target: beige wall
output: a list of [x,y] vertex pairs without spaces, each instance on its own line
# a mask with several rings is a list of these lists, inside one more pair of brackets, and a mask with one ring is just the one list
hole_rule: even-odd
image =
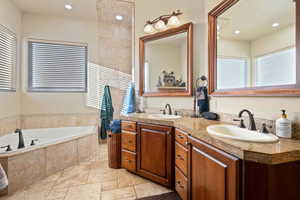
[[[206,46],[203,40],[205,32],[204,19],[204,1],[194,0],[167,0],[163,1],[157,0],[139,0],[135,2],[135,65],[134,72],[135,82],[138,83],[139,77],[139,61],[138,56],[139,48],[138,46],[140,37],[145,35],[143,31],[144,25],[147,20],[155,18],[163,14],[167,14],[180,9],[184,14],[181,18],[182,23],[194,22],[194,77],[198,77],[205,73],[204,64],[204,53]],[[193,109],[193,97],[179,98],[159,98],[153,97],[151,98],[144,98],[144,105],[150,107],[162,108],[166,103],[170,103],[176,108],[180,108]]]
[[295,26],[289,26],[267,35],[260,38],[251,42],[251,52],[252,56],[260,56],[277,51],[285,49],[290,47],[294,47],[296,42],[296,38],[295,34],[296,34]]
[[[138,38],[143,35],[143,25],[148,20],[180,8],[184,13],[183,22],[192,21],[197,21],[198,31],[197,33],[197,28],[195,34],[196,39],[194,42],[195,48],[194,52],[197,59],[194,60],[194,72],[195,76],[205,73],[206,75],[208,72],[208,52],[207,54],[208,38],[207,33],[208,29],[207,16],[208,12],[223,0],[207,0],[202,3],[202,1],[192,0],[183,1],[177,0],[169,0],[161,1],[155,0],[151,1],[143,0],[136,1],[136,28],[135,32],[136,52],[138,52]],[[279,117],[280,109],[285,108],[290,115],[290,118],[300,120],[300,98],[294,97],[213,97],[211,103],[211,110],[217,112],[221,112],[233,114],[237,114],[242,109],[247,108],[254,112],[256,117],[275,119]],[[192,98],[147,98],[145,104],[149,107],[161,107],[166,103],[171,103],[176,108],[181,108],[192,109]],[[136,53],[135,60],[135,70],[137,71],[139,66],[138,63],[138,53]],[[138,78],[138,73],[134,73],[137,80]]]
[[[1,24],[8,28],[12,31],[17,34],[18,46],[17,72],[18,70],[19,72],[20,60],[20,45],[22,30],[22,15],[20,11],[15,7],[11,0],[1,0],[0,3],[0,24]],[[18,89],[19,89],[19,80],[17,83],[17,92],[0,92],[0,119],[2,118],[14,116],[20,114],[20,93]]]
[[180,44],[173,44],[167,43],[169,44],[151,44],[147,45],[147,50],[145,54],[145,57],[149,64],[150,87],[150,91],[157,91],[157,87],[158,79],[159,76],[163,79],[162,71],[165,70],[167,73],[174,72],[177,80],[180,77],[181,73],[181,51]]
[[88,49],[89,61],[96,63],[98,62],[98,51],[97,28],[97,21],[83,21],[79,19],[74,19],[57,17],[25,14],[23,17],[23,50],[22,81],[22,115],[33,114],[74,113],[88,113],[97,111],[85,106],[85,94],[79,93],[33,93],[27,92],[27,71],[28,67],[27,63],[27,44],[29,39],[50,40],[66,42],[87,43],[88,45]]

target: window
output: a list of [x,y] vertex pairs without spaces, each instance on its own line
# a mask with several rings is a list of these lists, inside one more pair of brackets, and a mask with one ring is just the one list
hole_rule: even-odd
[[52,43],[40,42],[34,42],[30,41],[29,44],[29,68],[28,79],[29,91],[36,92],[87,92],[87,46],[83,46],[75,45]]
[[247,59],[229,58],[218,58],[217,61],[217,67],[218,65],[217,74],[217,89],[221,89],[242,88],[247,87],[247,73],[248,63]]
[[4,26],[0,25],[0,91],[16,91],[16,79],[17,51],[17,40],[16,35],[6,28]]
[[255,69],[256,71],[255,82],[256,86],[266,86],[281,85],[296,84],[296,48],[291,48],[286,50],[280,51],[270,54],[256,58],[256,65]]

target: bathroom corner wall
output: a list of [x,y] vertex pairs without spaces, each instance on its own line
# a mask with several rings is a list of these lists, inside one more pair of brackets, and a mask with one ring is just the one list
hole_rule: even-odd
[[[98,64],[109,68],[129,74],[132,74],[132,68],[133,34],[132,30],[133,24],[133,18],[134,4],[132,1],[110,0],[98,0],[97,4],[98,22],[98,45],[99,49],[98,58]],[[111,93],[113,101],[114,111],[115,109],[114,118],[119,118],[120,110],[122,103],[123,96],[121,94],[125,93],[118,88],[111,88]],[[124,20],[120,21],[116,20],[115,16],[122,15]]]
[[17,81],[16,85],[17,89],[17,92],[0,92],[0,136],[8,132],[10,132],[20,125],[20,120],[19,116],[21,111],[21,96],[19,90],[20,88],[19,75],[21,59],[20,52],[22,29],[22,14],[20,10],[9,0],[0,0],[0,23],[12,31],[17,35],[18,48],[17,49],[18,53],[17,62]]

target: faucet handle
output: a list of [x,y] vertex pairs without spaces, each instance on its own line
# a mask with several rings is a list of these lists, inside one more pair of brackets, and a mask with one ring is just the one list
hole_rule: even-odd
[[238,127],[241,128],[246,128],[245,123],[244,125],[244,120],[242,119],[233,119],[233,121],[240,121],[240,123]]
[[5,145],[7,146],[3,146],[0,148],[6,148],[6,152],[11,151],[13,150],[11,149],[10,145]]
[[36,141],[38,141],[38,139],[32,139],[31,142],[31,146],[34,146]]
[[261,133],[268,134],[269,132],[268,128],[272,128],[272,126],[267,126],[266,123],[263,123],[261,129],[258,131]]
[[166,113],[165,109],[161,109],[160,111],[165,115]]

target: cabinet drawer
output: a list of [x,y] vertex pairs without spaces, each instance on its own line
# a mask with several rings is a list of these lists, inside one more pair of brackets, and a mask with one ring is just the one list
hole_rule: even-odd
[[178,168],[183,172],[186,177],[187,175],[187,165],[188,151],[182,146],[178,143],[176,141],[175,146],[175,163]]
[[125,151],[127,150],[122,150],[122,168],[124,168],[130,171],[131,171],[135,172],[136,170],[136,154],[131,152]]
[[175,134],[175,140],[182,145],[186,147],[187,147],[187,140],[188,140],[187,138],[187,134],[183,132],[178,129],[176,129]]
[[129,132],[125,131],[122,131],[122,149],[128,150],[129,151],[136,152],[136,133]]
[[136,122],[126,121],[122,121],[122,130],[136,132]]
[[186,200],[188,199],[187,182],[187,178],[181,173],[179,169],[175,167],[175,180],[176,180],[175,184],[175,188],[178,194],[181,198],[182,200]]

